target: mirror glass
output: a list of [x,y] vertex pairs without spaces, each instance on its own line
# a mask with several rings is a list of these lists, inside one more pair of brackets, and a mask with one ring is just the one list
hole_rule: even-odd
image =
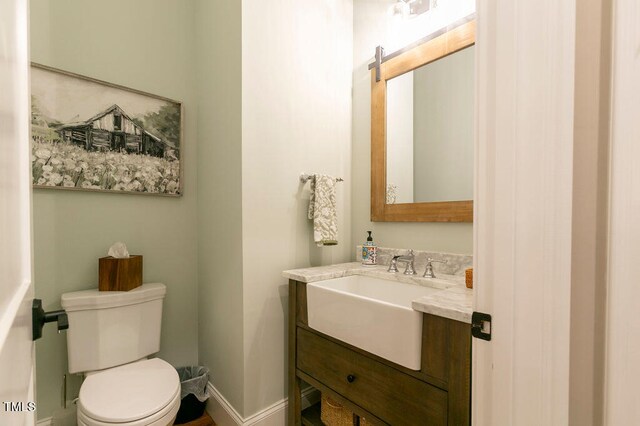
[[474,125],[474,45],[466,48],[387,81],[386,142],[387,204],[473,200],[473,147]]

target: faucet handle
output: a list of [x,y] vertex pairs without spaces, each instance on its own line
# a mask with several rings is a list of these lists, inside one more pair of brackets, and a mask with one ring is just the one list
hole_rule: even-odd
[[393,273],[398,272],[397,263],[397,261],[400,256],[398,255],[392,257],[388,270],[388,272],[389,272]]
[[404,273],[404,275],[416,275],[417,273],[415,272],[414,265],[414,261],[412,260],[406,262],[406,267]]
[[422,277],[429,278],[436,278],[436,277],[433,271],[433,267],[432,263],[442,263],[446,264],[449,263],[445,260],[433,259],[435,258],[428,257],[425,272]]

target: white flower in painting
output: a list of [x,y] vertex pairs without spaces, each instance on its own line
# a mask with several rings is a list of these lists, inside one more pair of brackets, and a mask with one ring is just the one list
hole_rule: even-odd
[[63,176],[57,173],[52,173],[49,179],[50,179],[50,183],[51,182],[55,185],[56,185],[60,184],[63,180]]
[[56,144],[35,141],[32,148],[33,182],[42,185],[62,185],[66,187],[80,186],[87,189],[100,189],[123,190],[154,193],[178,193],[180,188],[179,171],[180,163],[167,158],[159,158],[146,155],[127,154],[126,152],[88,152],[82,147],[62,143]]
[[166,187],[167,192],[172,193],[176,193],[178,188],[178,186],[177,182],[173,181],[170,181],[167,185],[167,189]]
[[37,150],[36,149],[35,156],[41,159],[46,159],[50,158],[51,154],[51,151],[45,148],[42,148]]

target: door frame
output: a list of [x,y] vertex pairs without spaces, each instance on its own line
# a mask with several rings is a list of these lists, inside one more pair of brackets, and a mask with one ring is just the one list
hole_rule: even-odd
[[640,349],[640,318],[637,307],[640,299],[640,287],[638,283],[640,275],[640,249],[637,242],[640,238],[640,224],[637,213],[640,207],[640,176],[637,162],[640,157],[640,123],[638,119],[640,115],[640,52],[637,48],[640,44],[640,4],[635,0],[615,0],[613,8],[612,55],[611,152],[609,242],[609,263],[607,296],[604,416],[604,425],[640,424],[640,399],[636,391],[640,372],[638,357]]
[[[0,3],[0,39],[5,41],[0,47],[0,93],[4,94],[0,112],[4,123],[11,123],[0,129],[0,197],[3,205],[0,209],[0,233],[2,237],[0,253],[0,289],[0,411],[0,423],[4,425],[33,425],[35,421],[35,346],[33,341],[31,311],[34,294],[32,279],[31,197],[30,88],[28,30],[29,0],[8,0]],[[8,407],[6,403],[15,403]]]

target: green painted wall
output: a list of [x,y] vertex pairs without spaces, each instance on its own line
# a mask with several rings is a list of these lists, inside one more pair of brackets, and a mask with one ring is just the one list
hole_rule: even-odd
[[197,0],[196,5],[196,50],[202,53],[198,58],[195,77],[198,87],[198,201],[199,341],[199,357],[201,364],[210,367],[210,380],[239,413],[244,413],[243,392],[243,312],[242,175],[242,135],[241,120],[242,66],[241,1]]
[[[116,241],[125,241],[133,253],[144,255],[144,281],[165,283],[169,289],[164,306],[161,352],[157,355],[175,365],[197,364],[197,226],[196,173],[197,165],[195,87],[193,83],[194,63],[194,3],[177,0],[114,0],[107,2],[95,0],[31,0],[31,55],[33,61],[182,101],[185,113],[183,149],[184,196],[180,198],[40,190],[35,190],[33,196],[33,224],[36,297],[43,299],[46,310],[58,309],[61,293],[97,287],[97,259],[105,255],[109,245]],[[55,332],[55,327],[49,325],[36,345],[38,418],[50,417],[60,407],[62,376],[67,370],[66,337]]]

